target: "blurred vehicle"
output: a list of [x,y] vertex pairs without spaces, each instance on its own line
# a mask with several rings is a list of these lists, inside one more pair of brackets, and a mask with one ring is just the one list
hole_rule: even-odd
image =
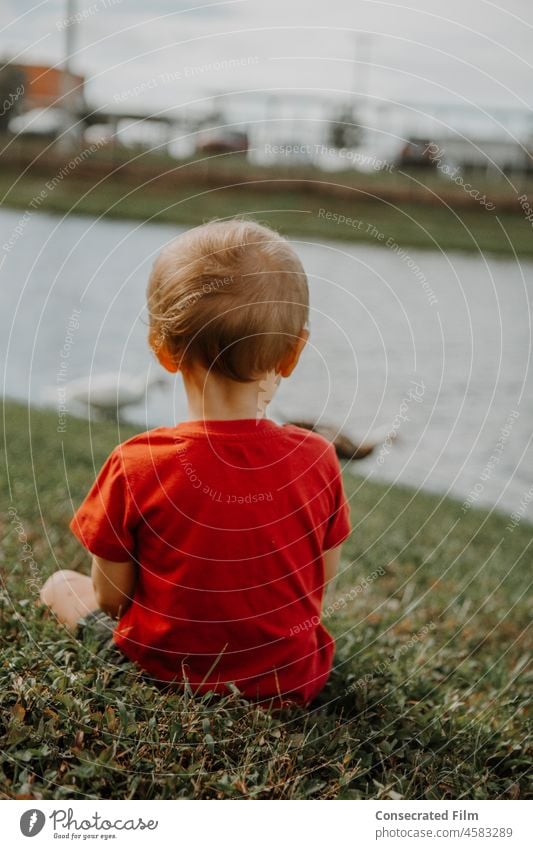
[[65,127],[65,113],[63,109],[59,107],[50,107],[46,108],[35,108],[21,114],[11,120],[9,126],[11,132],[18,135],[33,136],[51,138],[57,137]]
[[523,145],[514,139],[503,138],[476,138],[448,135],[440,138],[435,137],[430,140],[426,138],[410,137],[397,154],[395,164],[406,167],[437,168],[442,174],[452,177],[458,173],[476,169],[483,169],[500,173],[510,173],[514,172],[527,173],[533,169],[533,159],[530,151]]
[[9,123],[14,117],[20,113],[26,92],[24,74],[19,67],[10,63],[6,63],[0,69],[0,132],[4,132],[8,129]]
[[431,144],[430,139],[423,139],[411,136],[401,148],[396,158],[395,164],[406,167],[413,167],[434,168],[436,165],[429,149]]
[[430,150],[433,159],[446,162],[453,168],[454,166],[462,171],[484,168],[488,171],[492,171],[508,173],[517,172],[523,173],[533,170],[533,160],[530,151],[516,139],[502,137],[498,138],[484,138],[453,136],[434,140]]
[[88,144],[96,145],[100,148],[109,147],[113,146],[115,142],[115,138],[113,128],[107,124],[93,124],[86,128],[84,132],[84,141]]
[[359,125],[358,118],[351,106],[345,106],[336,112],[329,123],[328,132],[328,142],[330,146],[339,149],[347,149],[356,148],[362,143],[364,136],[363,128]]
[[199,133],[196,145],[196,153],[247,153],[249,145],[248,136],[245,131],[226,130],[221,128],[210,130],[205,130]]
[[317,145],[305,143],[294,139],[285,139],[265,144],[264,153],[262,160],[263,164],[271,165],[272,164],[290,166],[308,166],[313,164]]

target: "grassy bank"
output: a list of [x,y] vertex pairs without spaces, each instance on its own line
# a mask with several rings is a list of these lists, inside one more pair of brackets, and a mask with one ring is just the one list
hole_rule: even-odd
[[[38,210],[180,224],[190,226],[217,217],[251,214],[286,234],[328,240],[343,240],[381,245],[390,239],[405,247],[493,253],[506,256],[531,257],[533,253],[532,229],[516,202],[512,211],[507,207],[490,212],[478,204],[463,206],[466,194],[456,187],[451,198],[437,199],[449,186],[436,183],[421,191],[433,200],[426,204],[412,194],[413,182],[397,185],[375,175],[359,179],[357,185],[347,182],[340,196],[331,177],[312,175],[298,180],[267,172],[258,180],[241,185],[235,176],[226,178],[224,170],[197,182],[192,177],[184,183],[175,183],[170,178],[128,177],[119,172],[112,176],[84,174],[81,168],[59,181],[50,192],[45,185],[54,175],[29,172],[20,177],[10,169],[0,171],[0,193],[4,205],[31,212]],[[336,174],[335,181],[343,179]]]
[[66,434],[58,434],[55,413],[31,410],[11,403],[6,406],[7,455],[11,500],[4,489],[2,511],[2,598],[0,630],[3,647],[1,674],[2,723],[0,781],[3,798],[399,798],[525,798],[532,795],[528,782],[528,732],[526,714],[530,692],[526,671],[527,588],[531,559],[531,527],[521,523],[511,534],[505,517],[475,510],[463,514],[459,503],[347,476],[345,482],[353,504],[354,533],[346,546],[342,574],[335,589],[336,610],[327,620],[338,641],[337,669],[313,710],[271,715],[232,696],[218,701],[162,694],[140,681],[132,666],[120,671],[105,666],[86,646],[78,644],[33,604],[37,585],[59,566],[86,570],[87,557],[67,531],[68,520],[94,477],[94,471],[114,444],[130,435],[131,429],[68,419]]

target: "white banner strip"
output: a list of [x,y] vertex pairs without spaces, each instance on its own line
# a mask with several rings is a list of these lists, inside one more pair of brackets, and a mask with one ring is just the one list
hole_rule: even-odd
[[533,845],[531,827],[533,803],[524,801],[339,801],[228,801],[224,804],[213,801],[111,801],[107,800],[37,801],[3,801],[2,806],[2,845],[6,847],[56,847],[67,844],[126,847],[212,847],[216,849],[273,849],[289,847],[309,848],[338,846],[344,849],[366,849],[370,846],[418,849],[446,847],[518,847],[524,849]]

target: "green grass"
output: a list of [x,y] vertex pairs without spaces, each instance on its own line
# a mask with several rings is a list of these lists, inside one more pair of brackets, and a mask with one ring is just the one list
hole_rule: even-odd
[[[348,198],[331,196],[328,191],[309,193],[303,183],[300,191],[285,185],[283,175],[265,172],[264,181],[236,187],[209,185],[189,179],[186,185],[166,184],[164,179],[144,185],[128,182],[119,174],[95,185],[96,178],[75,174],[65,179],[38,202],[38,209],[62,214],[69,213],[125,219],[166,222],[189,226],[217,217],[250,214],[288,235],[331,240],[342,240],[382,245],[389,237],[401,245],[418,248],[490,253],[524,258],[533,256],[533,242],[531,226],[516,204],[516,211],[488,211],[480,206],[452,209],[445,204],[431,205],[406,200],[396,203],[375,198],[382,185],[376,175],[363,176]],[[0,198],[5,196],[4,205],[31,211],[32,200],[40,197],[49,177],[28,173],[14,185],[15,177],[10,169],[0,171]],[[324,219],[319,213],[320,209],[360,221],[359,227]],[[342,178],[320,174],[320,182]],[[310,176],[309,184],[318,181],[315,174]],[[372,227],[384,235],[380,241]],[[437,194],[444,187],[436,185]]]
[[[132,667],[113,669],[63,631],[34,601],[37,585],[58,567],[87,570],[87,557],[67,530],[69,518],[93,479],[94,471],[114,444],[130,435],[132,429],[69,419],[66,434],[57,434],[55,414],[6,404],[6,438],[11,498],[3,491],[2,525],[1,690],[2,728],[0,766],[1,795],[5,798],[204,798],[357,799],[530,798],[527,709],[530,702],[526,634],[530,619],[526,601],[531,559],[531,527],[522,522],[511,534],[505,516],[474,510],[464,514],[458,502],[346,476],[346,488],[352,496],[354,532],[345,549],[343,569],[333,595],[345,601],[327,621],[337,638],[337,669],[313,709],[270,714],[233,695],[220,700],[162,693],[142,681]],[[353,588],[378,569],[385,572],[356,594]]]

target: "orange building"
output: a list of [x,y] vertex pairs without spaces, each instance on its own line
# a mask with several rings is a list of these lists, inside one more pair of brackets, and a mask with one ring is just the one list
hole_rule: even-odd
[[[24,104],[23,108],[27,111],[34,108],[43,108],[64,103],[72,109],[81,108],[84,103],[84,85],[85,81],[83,76],[66,72],[60,67],[53,67],[42,65],[25,64],[17,66],[24,75]],[[62,96],[66,99],[61,101]]]

